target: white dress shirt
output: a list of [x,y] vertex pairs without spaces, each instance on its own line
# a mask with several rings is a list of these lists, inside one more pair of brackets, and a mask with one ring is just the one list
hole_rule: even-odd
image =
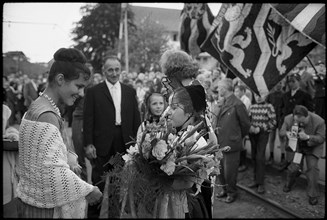
[[245,94],[239,99],[242,101],[246,107],[247,111],[249,111],[251,105],[251,101]]
[[106,84],[109,90],[113,100],[115,108],[115,117],[116,121],[115,124],[117,125],[121,125],[121,87],[120,82],[115,83],[114,85],[112,84],[106,79]]

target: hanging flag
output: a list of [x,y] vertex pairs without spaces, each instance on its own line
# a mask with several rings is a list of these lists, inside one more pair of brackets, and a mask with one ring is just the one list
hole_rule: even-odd
[[188,53],[193,57],[196,57],[200,53],[205,51],[200,49],[200,45],[205,41],[209,34],[209,30],[214,19],[214,17],[207,3],[185,3],[181,15],[180,34],[179,32],[180,40],[180,45],[181,49]]
[[296,66],[317,44],[296,29],[273,9],[270,4],[227,3],[221,6],[220,10],[213,23],[208,37],[201,47],[224,65],[238,77],[255,93],[261,96],[266,96],[272,88],[286,76],[288,72]]
[[325,40],[326,36],[325,23],[325,4],[311,3],[309,4],[271,4],[272,7],[287,21],[295,28],[302,33],[324,48],[325,48]]

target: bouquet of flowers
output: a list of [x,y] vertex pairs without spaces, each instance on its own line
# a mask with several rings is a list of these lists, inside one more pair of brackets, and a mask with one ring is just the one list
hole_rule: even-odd
[[[197,132],[204,122],[201,122],[195,126],[188,126],[187,130],[181,134],[177,135],[175,130],[163,119],[162,119],[157,123],[148,124],[144,131],[134,144],[128,149],[126,154],[118,154],[109,161],[114,167],[106,176],[107,182],[104,197],[112,198],[114,193],[113,190],[119,186],[119,201],[108,200],[106,204],[101,203],[107,207],[101,207],[110,214],[109,210],[115,209],[117,214],[118,204],[119,208],[120,216],[124,215],[126,208],[126,203],[129,202],[128,212],[134,217],[139,217],[137,213],[152,213],[154,208],[155,201],[158,196],[165,191],[172,190],[170,187],[174,179],[179,178],[192,178],[196,184],[196,190],[195,195],[201,191],[201,185],[204,180],[209,178],[210,175],[219,175],[219,163],[223,156],[222,151],[228,151],[230,147],[219,148],[218,144],[208,143],[204,138],[205,132]],[[151,216],[142,216],[146,218]]]

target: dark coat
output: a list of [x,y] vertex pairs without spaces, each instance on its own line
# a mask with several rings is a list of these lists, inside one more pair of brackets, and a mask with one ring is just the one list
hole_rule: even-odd
[[23,90],[24,101],[24,105],[28,108],[33,101],[39,96],[38,93],[38,92],[34,87],[32,83],[33,82],[28,82],[28,83],[24,85]]
[[[112,132],[115,127],[115,109],[113,100],[105,81],[104,81],[86,90],[84,105],[84,113],[83,118],[84,122],[83,126],[84,140],[85,146],[92,144],[95,146],[97,155],[102,156],[107,156],[113,146],[112,147],[113,137]],[[131,88],[131,87],[121,83],[121,120],[122,118],[121,126],[123,138],[125,144],[136,138],[138,128],[141,122],[140,115],[138,108],[135,89]]]
[[[323,149],[326,136],[326,127],[324,119],[319,116],[318,115],[311,112],[309,112],[309,121],[307,125],[303,128],[305,133],[310,136],[310,138],[308,142],[307,140],[307,145],[304,149],[299,149],[306,154],[308,155],[309,154],[314,155],[318,158],[320,158],[323,154]],[[282,136],[286,136],[286,131],[291,131],[291,127],[292,127],[294,123],[294,119],[292,114],[288,114],[285,118],[284,122],[280,131],[280,135]]]
[[219,147],[230,146],[231,148],[230,152],[236,151],[240,151],[242,149],[242,145],[243,137],[247,135],[249,131],[250,127],[250,120],[245,106],[242,101],[237,98],[233,93],[231,96],[227,98],[225,104],[221,108],[218,115],[217,122],[218,134],[217,132]]
[[294,110],[295,105],[301,105],[305,106],[308,110],[312,112],[314,110],[314,106],[313,101],[310,95],[300,89],[293,95],[295,96],[291,96],[291,90],[285,93],[284,94],[282,100],[281,106],[280,106],[282,110],[281,120],[280,122],[282,125],[285,116],[289,114],[293,113],[293,108]]

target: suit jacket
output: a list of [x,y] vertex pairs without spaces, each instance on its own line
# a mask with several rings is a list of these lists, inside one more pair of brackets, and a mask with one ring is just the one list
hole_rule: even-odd
[[[84,105],[84,111],[83,118],[84,122],[83,127],[84,142],[85,146],[92,144],[95,146],[97,155],[102,156],[107,156],[112,147],[113,137],[112,133],[115,127],[115,110],[114,103],[109,90],[105,82],[104,81],[86,90]],[[125,144],[136,138],[138,128],[141,122],[140,115],[138,108],[135,89],[121,83],[121,126],[123,138]]]
[[33,82],[28,82],[28,83],[24,85],[23,90],[24,101],[24,105],[28,108],[33,101],[38,97],[38,92],[34,87],[32,83]]
[[308,72],[306,71],[304,71],[301,76],[300,87],[303,91],[307,92],[311,97],[313,99],[315,96],[315,84],[313,76]]
[[292,113],[295,106],[296,105],[301,105],[305,106],[308,110],[312,112],[314,109],[313,105],[314,107],[313,101],[310,95],[307,93],[299,89],[294,95],[295,96],[291,96],[291,90],[283,94],[282,101],[280,108],[281,106],[282,112],[280,120],[280,123],[283,124],[284,117],[287,115]]
[[227,98],[225,104],[221,108],[218,115],[217,122],[217,126],[218,130],[217,134],[220,147],[230,146],[231,148],[230,152],[236,151],[240,151],[242,148],[242,143],[243,137],[247,135],[249,131],[250,127],[250,120],[245,106],[241,100],[237,98],[233,93],[231,96]]
[[[314,155],[318,158],[322,157],[326,133],[325,134],[326,127],[324,119],[319,116],[315,113],[309,112],[309,120],[308,124],[304,127],[304,132],[309,135],[310,135],[310,138],[308,142],[307,140],[307,145],[304,149],[300,149],[300,151],[304,152],[306,154],[310,154]],[[285,118],[284,122],[280,131],[280,135],[282,136],[286,136],[286,131],[290,131],[292,126],[294,123],[294,119],[292,114],[288,114]]]

